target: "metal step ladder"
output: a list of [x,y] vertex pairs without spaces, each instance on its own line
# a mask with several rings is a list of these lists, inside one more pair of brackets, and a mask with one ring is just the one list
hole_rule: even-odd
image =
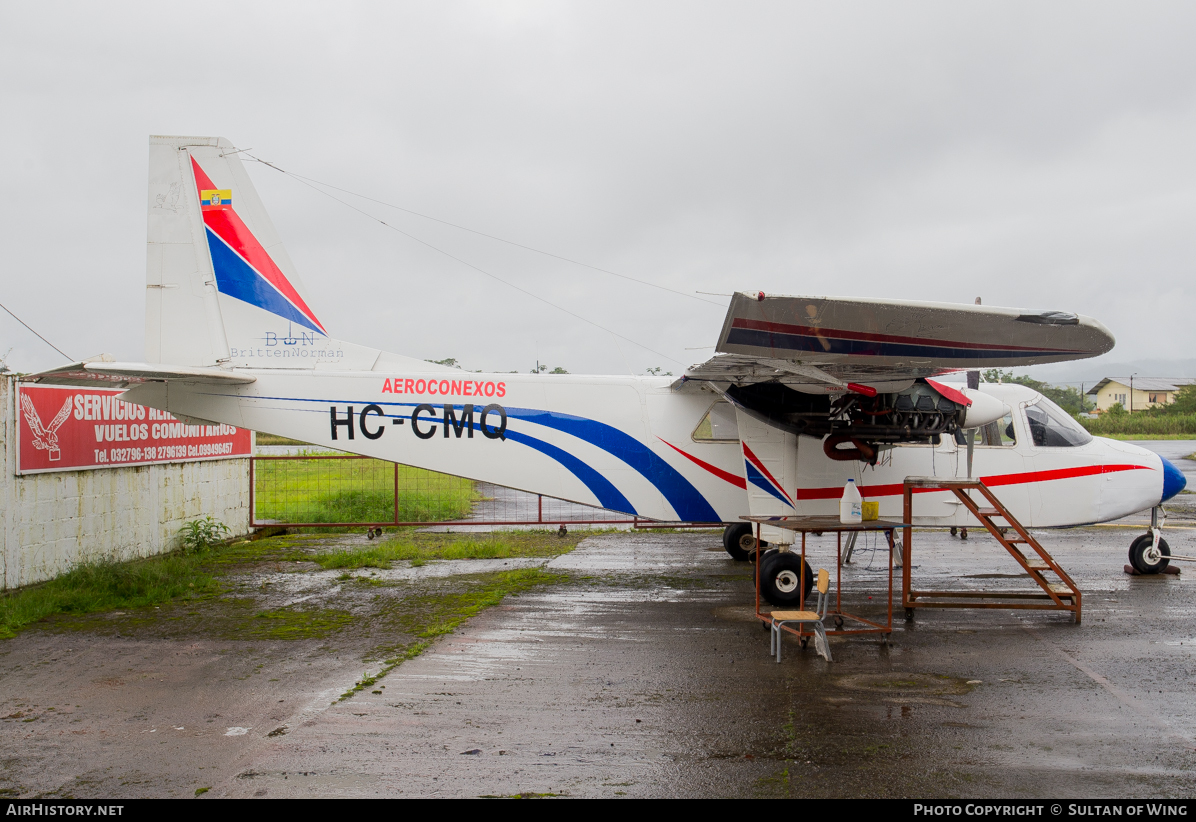
[[[979,608],[1052,610],[1072,612],[1075,623],[1080,624],[1082,594],[1071,578],[1032,535],[1013,516],[982,481],[977,479],[951,479],[927,477],[907,477],[904,483],[904,523],[912,523],[914,490],[951,490],[965,507],[1011,555],[1042,592],[962,591],[929,591],[913,589],[911,553],[912,527],[904,528],[902,603],[908,619],[912,619],[914,608]],[[978,492],[988,504],[982,505],[972,498],[971,492]],[[999,517],[1008,525],[1000,526],[993,521]]]

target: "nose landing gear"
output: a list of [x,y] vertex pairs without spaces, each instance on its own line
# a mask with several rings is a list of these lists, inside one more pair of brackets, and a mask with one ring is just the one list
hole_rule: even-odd
[[1150,530],[1133,541],[1129,549],[1129,559],[1130,565],[1126,567],[1126,572],[1144,575],[1151,575],[1163,573],[1178,574],[1179,569],[1170,565],[1173,560],[1196,561],[1196,557],[1177,555],[1172,554],[1166,541],[1161,537],[1160,516],[1161,506],[1156,506],[1153,510]]
[[1167,542],[1160,537],[1156,547],[1154,534],[1149,532],[1135,539],[1129,549],[1129,561],[1132,567],[1140,574],[1147,575],[1163,573],[1169,564],[1170,550]]

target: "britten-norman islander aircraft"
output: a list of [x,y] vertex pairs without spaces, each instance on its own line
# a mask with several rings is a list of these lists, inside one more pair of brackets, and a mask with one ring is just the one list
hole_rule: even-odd
[[[689,368],[681,378],[469,373],[335,339],[322,324],[233,146],[226,139],[155,136],[150,139],[145,362],[82,361],[34,376],[37,381],[71,385],[106,382],[129,389],[122,397],[197,422],[213,421],[659,521],[728,524],[723,541],[731,555],[744,560],[753,540],[740,516],[833,515],[847,479],[888,518],[901,518],[905,476],[980,477],[1024,526],[1039,528],[1098,523],[1155,507],[1182,491],[1186,479],[1172,464],[1139,446],[1090,436],[1072,417],[1039,393],[1017,384],[952,387],[934,378],[961,370],[1051,363],[1096,356],[1113,348],[1113,335],[1094,319],[1066,312],[938,303],[738,293],[732,297],[712,359]],[[914,515],[919,525],[966,526],[976,523],[951,492],[918,494]],[[1134,540],[1130,558],[1141,571],[1158,571],[1167,564],[1167,547],[1155,530]],[[764,581],[776,605],[796,600],[798,593]],[[763,539],[791,544],[793,534],[765,526]]]

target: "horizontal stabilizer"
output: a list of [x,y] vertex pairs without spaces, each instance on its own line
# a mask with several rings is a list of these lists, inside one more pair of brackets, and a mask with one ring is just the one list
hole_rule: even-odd
[[95,360],[78,362],[25,377],[23,381],[53,385],[126,387],[147,382],[161,382],[174,381],[195,384],[210,384],[225,385],[248,384],[256,381],[256,377],[219,368],[172,366],[147,363],[125,363],[102,361]]

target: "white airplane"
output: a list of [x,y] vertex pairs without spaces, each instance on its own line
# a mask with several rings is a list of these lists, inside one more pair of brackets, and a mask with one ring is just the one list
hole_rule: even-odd
[[[335,339],[322,324],[232,144],[222,138],[150,137],[145,362],[84,361],[33,376],[42,383],[126,386],[123,398],[195,421],[214,421],[654,520],[728,524],[723,541],[730,555],[745,560],[753,540],[741,516],[834,515],[846,480],[854,479],[865,499],[878,500],[882,518],[901,518],[905,476],[980,477],[1025,527],[1064,527],[1112,520],[1158,506],[1184,489],[1185,477],[1171,463],[1138,446],[1092,436],[1048,398],[1016,384],[951,387],[933,378],[959,370],[1049,363],[1096,356],[1113,348],[1114,338],[1097,320],[1065,312],[950,304],[737,293],[732,298],[712,360],[689,368],[681,378],[469,373]],[[918,494],[914,522],[941,526],[976,525],[951,492]],[[1132,543],[1131,560],[1140,571],[1157,572],[1168,563],[1169,550],[1155,528]],[[762,537],[772,543],[792,544],[792,533],[765,526]],[[798,599],[765,583],[776,605]]]

